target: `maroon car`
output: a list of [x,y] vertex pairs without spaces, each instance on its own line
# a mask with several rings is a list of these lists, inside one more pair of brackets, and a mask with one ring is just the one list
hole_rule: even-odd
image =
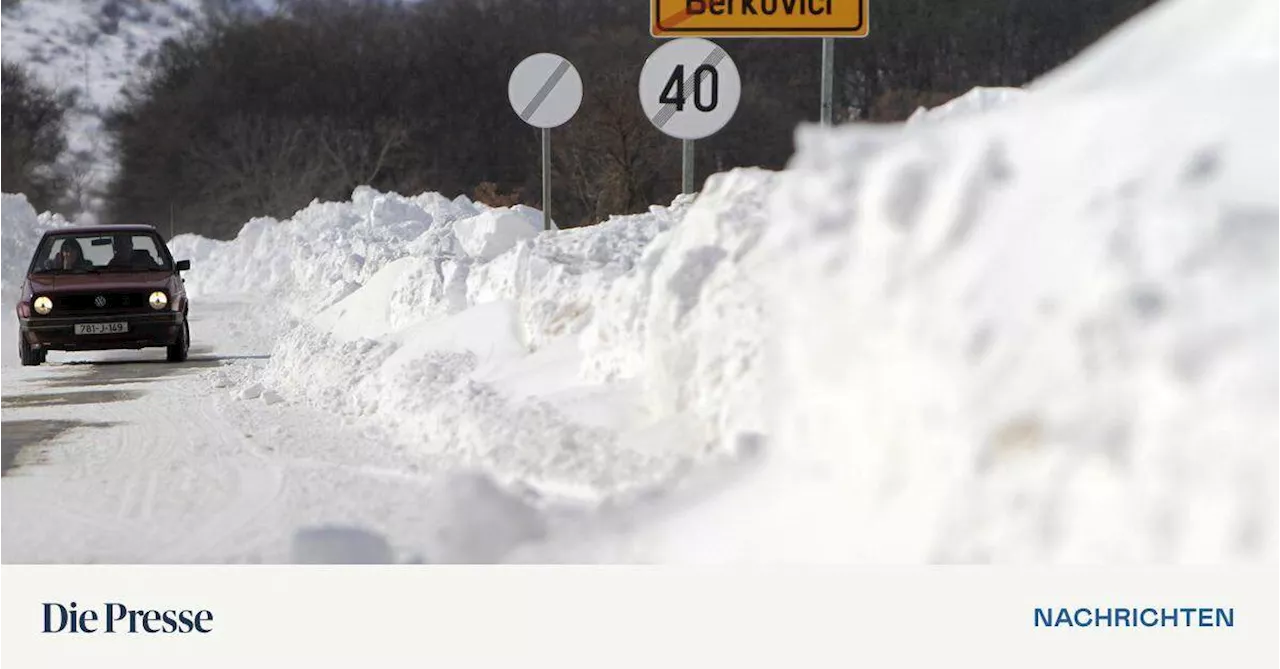
[[154,227],[143,225],[121,225],[51,229],[42,237],[30,265],[17,308],[20,326],[19,349],[22,365],[40,365],[50,350],[70,351],[166,347],[168,361],[180,362],[187,358],[190,340],[188,320],[189,306],[181,272],[190,268],[190,261],[174,261],[164,241]]

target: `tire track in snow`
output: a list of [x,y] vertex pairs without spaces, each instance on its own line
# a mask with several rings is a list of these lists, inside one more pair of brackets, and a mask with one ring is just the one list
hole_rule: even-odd
[[[64,407],[47,404],[5,410],[6,419],[54,420],[72,413],[80,422],[97,426],[77,429],[41,447],[44,461],[5,481],[5,546],[5,561],[105,562],[219,562],[235,550],[225,544],[275,503],[282,485],[283,472],[260,455],[234,425],[209,408],[209,390],[197,374],[200,362],[177,365],[155,360],[155,351],[93,354],[98,364],[57,364],[5,375],[5,395],[19,397],[44,394],[53,389],[74,393],[81,386],[127,383],[138,393],[120,401]],[[207,324],[221,315],[212,307],[192,324]],[[57,356],[83,363],[85,354]]]
[[[228,334],[241,312],[205,303],[194,323],[227,339],[215,343],[214,355],[223,357],[208,373],[173,365],[157,360],[155,352],[117,354],[108,364],[53,365],[4,374],[5,395],[41,394],[55,388],[67,392],[124,382],[137,393],[108,403],[27,407],[5,412],[7,418],[50,420],[74,417],[85,424],[39,446],[42,461],[23,468],[4,485],[4,561],[56,563],[285,563],[296,560],[294,541],[303,532],[335,526],[357,528],[386,537],[396,560],[466,561],[496,559],[509,543],[523,537],[534,511],[500,491],[451,476],[454,467],[441,458],[397,445],[376,430],[349,426],[337,417],[306,405],[236,399],[236,388],[252,382],[269,341],[247,320],[240,335]],[[512,506],[518,507],[515,520],[507,517]]]
[[[285,476],[283,468],[271,462],[246,438],[236,436],[240,431],[224,430],[219,432],[220,438],[213,446],[221,461],[230,460],[220,456],[230,453],[246,455],[250,461],[246,463],[244,458],[236,458],[230,470],[234,473],[237,494],[233,496],[233,504],[212,517],[198,533],[180,537],[165,549],[168,561],[179,562],[206,561],[220,562],[237,552],[235,547],[227,545],[228,540],[250,526],[268,510],[275,507],[282,490]],[[227,424],[217,419],[207,405],[200,405],[198,415],[199,421],[210,427]]]

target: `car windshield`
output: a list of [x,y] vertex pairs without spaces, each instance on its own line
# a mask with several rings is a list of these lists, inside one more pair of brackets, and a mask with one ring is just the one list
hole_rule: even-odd
[[33,260],[31,270],[36,273],[77,273],[131,271],[172,271],[172,260],[162,241],[154,234],[142,232],[112,233],[103,233],[52,235],[44,239]]

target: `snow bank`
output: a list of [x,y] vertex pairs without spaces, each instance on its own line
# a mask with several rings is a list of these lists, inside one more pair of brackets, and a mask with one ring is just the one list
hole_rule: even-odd
[[304,314],[329,306],[363,284],[387,263],[416,251],[440,255],[462,253],[448,228],[450,222],[479,214],[480,210],[464,199],[452,201],[433,193],[410,198],[357,188],[350,202],[315,202],[284,223],[267,217],[247,222],[235,240],[228,242],[211,241],[194,235],[178,235],[169,243],[175,257],[192,259],[194,268],[188,275],[188,287],[194,295],[213,293],[259,294],[289,299],[282,305],[293,313]]
[[[585,229],[540,233],[534,211],[488,208],[431,194],[412,198],[360,189],[349,203],[315,203],[287,221],[253,220],[232,243],[182,238],[173,243],[195,260],[190,283],[198,292],[249,292],[298,321],[280,341],[254,395],[304,402],[384,428],[394,439],[509,482],[614,502],[580,542],[557,537],[523,554],[529,560],[940,562],[1236,562],[1274,559],[1277,446],[1277,69],[1275,3],[1250,2],[1227,15],[1205,0],[1163,4],[1024,92],[981,90],[905,125],[801,129],[796,156],[783,174],[741,169],[710,178],[699,196]],[[742,481],[692,505],[671,487],[690,472],[730,471]],[[636,489],[668,492],[625,504]],[[746,463],[745,468],[706,467],[712,460]],[[1186,105],[1188,89],[1212,105]],[[1188,47],[1184,24],[1203,36]]]
[[3,304],[6,311],[12,307],[31,261],[35,248],[44,232],[51,228],[68,225],[60,215],[47,213],[37,214],[24,195],[4,193],[2,197],[2,220],[0,224],[0,240],[2,273],[3,289]]
[[[15,309],[31,258],[41,237],[46,230],[68,224],[60,215],[46,213],[38,215],[24,195],[4,193],[0,205],[0,308],[3,312],[0,316],[0,339],[4,351],[13,352],[18,344],[18,329]],[[0,364],[7,367],[18,363],[17,356],[11,353],[0,357]]]
[[246,399],[265,397],[268,391],[348,416],[376,421],[404,443],[498,475],[553,486],[608,491],[652,482],[675,473],[690,455],[682,440],[658,445],[625,441],[620,434],[642,413],[626,383],[596,383],[578,378],[584,355],[576,337],[590,323],[609,288],[631,272],[646,246],[682,216],[689,199],[639,215],[617,217],[590,229],[541,233],[541,213],[526,207],[490,208],[431,194],[410,198],[360,188],[347,203],[314,203],[286,221],[259,219],[249,222],[234,241],[218,242],[184,234],[171,242],[175,256],[193,259],[187,283],[194,295],[229,293],[254,295],[291,322],[262,378],[253,380]]
[[[768,231],[745,260],[764,287],[763,467],[740,469],[724,494],[666,495],[570,539],[523,554],[521,559],[581,562],[1018,563],[1244,563],[1276,559],[1280,508],[1270,491],[1280,486],[1280,362],[1274,343],[1280,336],[1280,195],[1273,182],[1280,165],[1280,92],[1267,84],[1280,75],[1280,13],[1270,1],[1244,4],[1228,15],[1206,0],[1183,0],[1162,5],[995,114],[970,115],[961,123],[800,130],[797,155],[768,199]],[[1188,48],[1183,27],[1221,31]],[[1148,82],[1129,63],[1153,63]],[[1187,90],[1212,104],[1187,106]]]
[[777,174],[755,169],[743,169],[712,176],[678,226],[656,239],[645,251],[635,270],[611,285],[595,318],[583,332],[584,378],[599,382],[633,378],[643,379],[644,406],[651,416],[685,416],[699,426],[696,446],[723,446],[732,450],[753,438],[760,428],[761,348],[763,282],[768,281],[768,269],[751,255],[770,222],[764,203],[776,184]]
[[[1277,391],[1277,75],[1275,2],[1248,2],[1227,15],[1214,2],[1183,0],[1149,12],[1009,106],[943,124],[801,130],[797,153],[769,203],[767,235],[750,261],[765,269],[768,369],[762,386],[768,437],[764,467],[724,495],[671,513],[614,543],[599,542],[591,559],[664,561],[1200,563],[1268,562],[1276,555]],[[1184,28],[1192,25],[1205,39],[1187,43]],[[1187,90],[1212,104],[1186,105]]]

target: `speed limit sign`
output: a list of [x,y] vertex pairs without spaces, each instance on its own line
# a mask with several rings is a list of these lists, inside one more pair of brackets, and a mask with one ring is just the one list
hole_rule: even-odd
[[659,48],[647,60],[640,75],[639,92],[644,113],[656,127],[667,135],[686,140],[700,139],[715,133],[725,126],[735,113],[741,94],[741,80],[737,69],[729,55],[719,46],[705,39],[685,38],[671,41]]

